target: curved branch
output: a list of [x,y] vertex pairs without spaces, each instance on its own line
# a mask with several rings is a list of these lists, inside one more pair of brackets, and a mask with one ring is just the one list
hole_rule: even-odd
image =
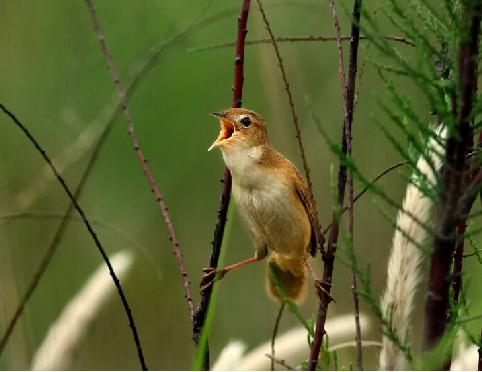
[[[118,292],[128,319],[129,325],[132,331],[133,336],[141,366],[143,370],[147,370],[140,341],[130,307],[120,283],[116,275],[107,255],[89,221],[77,201],[74,195],[67,185],[63,178],[52,163],[46,152],[23,124],[17,119],[15,115],[11,112],[0,102],[0,108],[16,125],[23,132],[50,167],[55,176],[70,199],[74,207],[81,217],[87,229],[107,266]],[[5,346],[4,337],[0,343],[0,354]],[[7,333],[12,331],[7,330]]]

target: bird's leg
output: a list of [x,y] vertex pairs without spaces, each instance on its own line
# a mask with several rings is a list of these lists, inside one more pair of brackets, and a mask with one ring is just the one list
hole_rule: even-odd
[[201,281],[201,291],[205,290],[209,287],[213,285],[215,281],[222,279],[228,272],[235,270],[252,263],[259,261],[261,258],[256,255],[256,256],[230,265],[223,268],[224,269],[217,270],[211,267],[205,268],[203,269],[204,275]]
[[304,264],[308,270],[314,282],[315,287],[319,295],[321,290],[327,297],[328,295],[329,300],[335,302],[335,301],[328,291],[323,287],[322,282],[323,281],[319,280],[316,274],[306,258],[304,258]]

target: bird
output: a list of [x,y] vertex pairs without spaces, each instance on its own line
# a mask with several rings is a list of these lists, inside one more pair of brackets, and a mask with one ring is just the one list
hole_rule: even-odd
[[268,135],[266,123],[262,116],[246,108],[231,108],[224,111],[210,114],[220,120],[220,134],[208,150],[220,149],[225,163],[232,175],[232,195],[241,218],[255,247],[255,256],[219,270],[207,267],[201,284],[203,288],[211,285],[229,272],[249,264],[268,258],[269,267],[275,272],[275,277],[268,272],[266,283],[267,292],[276,300],[282,303],[288,299],[297,303],[302,303],[307,294],[306,269],[315,276],[308,262],[309,255],[315,256],[318,245],[316,230],[317,222],[312,197],[307,185],[295,166],[281,154],[272,147]]

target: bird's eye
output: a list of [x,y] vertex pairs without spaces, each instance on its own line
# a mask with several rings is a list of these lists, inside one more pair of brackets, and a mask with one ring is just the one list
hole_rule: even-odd
[[251,119],[247,116],[244,117],[240,120],[241,124],[245,127],[249,127],[249,126],[251,123]]

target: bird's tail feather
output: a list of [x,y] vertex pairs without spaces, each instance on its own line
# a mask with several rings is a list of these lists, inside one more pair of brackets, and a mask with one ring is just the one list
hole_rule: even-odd
[[305,299],[307,291],[306,275],[303,261],[299,258],[295,259],[286,258],[277,254],[275,251],[270,256],[268,260],[267,292],[278,302],[282,302],[284,298],[291,300],[297,303],[301,303]]

